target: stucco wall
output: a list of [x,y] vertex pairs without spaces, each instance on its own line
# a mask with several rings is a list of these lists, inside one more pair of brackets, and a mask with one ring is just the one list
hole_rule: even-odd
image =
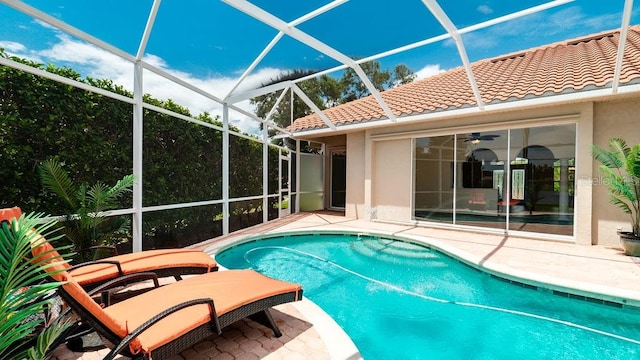
[[[629,145],[640,144],[640,100],[630,100],[596,103],[594,107],[594,143],[606,148],[608,139],[615,137],[622,137]],[[599,163],[593,161],[594,170],[593,185],[593,233],[594,243],[602,245],[619,245],[617,230],[620,229],[628,231],[630,227],[629,217],[616,207],[609,203],[606,185],[602,183],[598,168]]]
[[[386,127],[352,132],[346,135],[347,158],[347,177],[346,216],[362,219],[374,219],[404,222],[412,222],[412,159],[411,138],[417,136],[434,136],[456,132],[485,131],[507,127],[515,123],[531,126],[539,126],[560,121],[577,122],[576,193],[575,242],[579,244],[619,245],[616,230],[620,227],[626,230],[629,226],[628,217],[609,203],[605,186],[598,183],[598,165],[591,157],[590,147],[593,142],[604,146],[610,137],[622,136],[632,145],[640,142],[640,103],[637,99],[592,103],[588,102],[490,114],[485,114],[438,121],[427,121],[408,124],[396,124]],[[336,146],[341,141],[332,141]]]
[[365,181],[369,180],[365,178],[365,131],[353,133],[347,135],[347,162],[346,197],[345,216],[351,218],[357,218],[362,219],[366,218],[364,201],[365,199]]
[[411,220],[412,168],[412,162],[411,139],[400,139],[398,140],[391,140],[375,141],[372,145],[373,152],[372,167],[372,190],[371,205],[372,217],[381,220],[406,222]]

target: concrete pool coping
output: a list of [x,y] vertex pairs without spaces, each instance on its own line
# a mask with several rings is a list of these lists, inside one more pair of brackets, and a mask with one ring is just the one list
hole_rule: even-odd
[[306,232],[344,232],[387,236],[422,244],[436,249],[474,267],[500,278],[520,284],[535,286],[540,289],[578,298],[583,297],[587,300],[600,300],[608,304],[640,308],[640,259],[624,255],[621,247],[587,246],[564,242],[517,237],[468,231],[451,230],[350,219],[337,215],[318,213],[299,214],[295,220],[265,229],[260,226],[251,228],[205,247],[212,255],[232,244],[248,241],[265,236]]
[[[191,246],[214,254],[231,244],[251,238],[304,231],[366,233],[395,237],[431,246],[458,259],[467,264],[509,281],[535,286],[540,290],[547,290],[561,296],[601,300],[607,304],[640,307],[640,259],[625,256],[620,247],[586,246],[554,241],[529,239],[467,231],[439,229],[409,225],[372,222],[346,218],[339,214],[328,212],[294,214],[268,223],[259,225]],[[286,339],[273,339],[266,332],[257,340],[261,347],[250,352],[240,353],[244,346],[254,343],[234,344],[234,338],[238,333],[255,331],[251,322],[242,322],[218,338],[207,340],[175,356],[170,360],[223,359],[338,359],[353,360],[361,358],[353,342],[327,314],[309,300],[276,307],[274,313]],[[70,353],[63,349],[54,354],[53,360],[92,360],[102,358],[105,351],[79,354]],[[246,335],[238,337],[247,342]]]

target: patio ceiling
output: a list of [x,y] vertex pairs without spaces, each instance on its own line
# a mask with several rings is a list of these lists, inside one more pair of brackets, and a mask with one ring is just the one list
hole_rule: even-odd
[[[386,115],[387,123],[398,120],[362,68],[362,64],[374,60],[389,64],[415,61],[410,67],[439,63],[444,68],[463,67],[474,95],[477,109],[482,111],[485,106],[470,63],[486,57],[522,50],[519,46],[533,47],[591,32],[621,27],[621,44],[625,43],[627,29],[634,13],[633,0],[606,2],[610,11],[608,23],[594,15],[602,11],[594,7],[598,2],[568,0],[540,1],[521,1],[516,4],[495,4],[489,1],[468,1],[462,6],[458,0],[397,0],[393,2],[372,2],[364,0],[292,1],[285,6],[269,0],[227,0],[188,4],[193,17],[190,22],[171,9],[177,5],[171,2],[158,0],[143,2],[145,6],[133,5],[128,1],[114,1],[109,7],[121,7],[116,12],[88,7],[82,20],[69,15],[83,12],[75,2],[60,1],[65,4],[57,7],[50,2],[34,1],[0,0],[9,7],[133,64],[138,64],[151,73],[190,90],[203,97],[265,124],[283,133],[288,132],[268,119],[258,119],[244,104],[253,97],[281,91],[277,105],[288,92],[294,93],[316,112],[328,127],[335,130],[336,126],[323,114],[298,85],[309,78],[325,75],[337,76],[347,68],[353,69]],[[581,13],[582,21],[600,22],[604,28],[566,26],[566,30],[548,31],[535,42],[517,43],[518,35],[512,36],[509,43],[502,37],[510,24],[531,24],[532,17],[538,21],[562,15],[562,10],[567,14]],[[314,69],[313,75],[265,86],[249,83],[250,76],[270,67],[281,69]],[[228,87],[217,92],[190,76],[199,71],[220,74],[236,73]],[[233,50],[233,67],[216,61],[221,57],[207,51],[218,43]],[[234,28],[216,28],[207,23],[201,13],[208,14],[211,20],[226,18],[234,21]],[[129,34],[120,38],[95,23],[106,23],[123,28],[119,32]],[[195,70],[189,68],[189,57],[196,51],[209,59],[201,64],[194,59],[191,64]],[[621,60],[617,62],[612,94],[616,92],[620,75]],[[35,72],[7,59],[0,59],[0,63]],[[198,36],[186,51],[184,42],[196,33],[207,36]],[[500,46],[479,46],[473,42],[506,42]],[[164,59],[172,69],[152,61],[157,57]],[[618,60],[622,59],[623,45],[618,48]],[[225,38],[235,39],[233,44],[225,42]],[[55,77],[40,71],[41,76]],[[502,26],[502,32],[494,31],[498,26]],[[113,18],[114,14],[124,19]],[[312,57],[318,61],[307,61]],[[477,14],[470,18],[469,13]]]

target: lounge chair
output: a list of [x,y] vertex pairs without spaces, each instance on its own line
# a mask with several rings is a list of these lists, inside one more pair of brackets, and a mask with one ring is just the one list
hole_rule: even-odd
[[[51,276],[52,280],[65,282],[58,290],[59,295],[74,312],[113,345],[104,359],[112,359],[119,354],[137,359],[165,359],[214,334],[220,335],[223,328],[245,317],[249,317],[271,328],[277,337],[281,334],[268,309],[273,306],[302,299],[301,285],[268,278],[252,270],[233,270],[214,272],[198,275],[159,287],[109,306],[97,303],[91,296],[61,264],[50,262],[48,266],[43,266],[44,271],[64,270]],[[31,241],[34,260],[46,260],[52,253],[43,238],[37,236]]]
[[[86,289],[93,289],[113,279],[127,275],[145,272],[153,272],[159,277],[172,276],[179,280],[182,275],[205,273],[218,270],[217,264],[213,258],[203,251],[192,249],[158,249],[114,256],[90,262],[72,265],[66,264],[68,270],[74,277],[75,281]],[[20,207],[0,209],[0,221],[9,221],[13,218],[19,218],[22,213]],[[41,245],[48,247],[48,251],[56,251],[48,242]]]

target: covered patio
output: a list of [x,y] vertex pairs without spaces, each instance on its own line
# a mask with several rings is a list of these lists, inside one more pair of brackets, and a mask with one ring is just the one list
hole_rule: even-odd
[[[369,232],[397,236],[429,245],[454,255],[484,270],[516,283],[536,286],[538,291],[552,292],[556,295],[589,301],[598,301],[615,306],[640,307],[640,264],[636,258],[625,256],[619,247],[599,246],[583,247],[555,242],[503,237],[477,233],[471,236],[454,231],[426,229],[421,227],[375,223],[349,218],[335,212],[318,212],[314,213],[299,213],[262,225],[255,226],[225,237],[200,243],[193,246],[213,254],[221,247],[250,236],[310,230],[319,232],[326,231]],[[202,342],[176,356],[175,359],[193,360],[208,356],[218,359],[230,358],[253,359],[355,359],[359,358],[357,349],[334,321],[306,299],[304,302],[277,307],[274,314],[281,329],[285,335],[278,340],[264,335],[268,329],[253,322],[240,322],[222,336]],[[53,354],[59,360],[92,360],[100,358],[100,352],[74,354],[62,346]]]
[[[422,134],[452,126],[475,134],[487,124],[461,125],[460,115],[491,119],[504,111],[552,106],[556,103],[622,96],[637,92],[637,86],[627,83],[629,73],[624,67],[625,44],[633,15],[633,1],[625,1],[614,11],[620,39],[609,52],[615,59],[610,80],[601,87],[580,89],[580,93],[536,98],[491,101],[492,94],[500,87],[487,91],[483,74],[479,80],[472,63],[485,57],[467,40],[477,36],[490,40],[494,27],[510,25],[562,11],[577,11],[568,0],[521,4],[520,8],[492,10],[480,5],[474,10],[484,13],[475,24],[457,23],[457,8],[449,3],[432,1],[407,1],[405,5],[425,21],[425,30],[416,34],[399,31],[397,39],[378,52],[349,57],[348,45],[332,46],[334,38],[315,27],[324,22],[335,23],[344,10],[356,13],[362,4],[340,0],[319,4],[314,8],[289,9],[299,17],[245,1],[222,1],[205,10],[243,19],[248,26],[259,26],[275,36],[265,47],[250,45],[263,50],[247,59],[242,75],[227,89],[212,89],[201,82],[192,82],[187,73],[172,72],[152,61],[149,55],[167,53],[166,45],[157,34],[167,20],[166,5],[159,1],[150,2],[148,9],[127,9],[139,18],[138,31],[131,31],[126,45],[109,33],[75,19],[65,22],[52,8],[19,1],[3,0],[4,11],[22,14],[25,20],[32,19],[81,44],[127,64],[124,93],[27,65],[9,57],[0,57],[1,65],[76,88],[83,93],[124,106],[123,122],[109,126],[109,130],[85,129],[88,136],[108,143],[121,151],[110,150],[102,156],[122,159],[119,164],[98,161],[77,170],[93,180],[113,179],[131,170],[136,179],[132,197],[110,215],[129,217],[132,227],[129,251],[170,246],[185,246],[296,212],[324,209],[346,209],[348,215],[372,220],[414,222],[431,220],[418,212],[423,205],[431,209],[433,204],[417,193],[412,216],[383,215],[388,204],[371,202],[375,195],[348,190],[363,175],[372,176],[366,163],[360,163],[359,154],[368,154],[372,142],[355,140],[358,132],[368,129],[386,129],[407,124],[424,124]],[[398,107],[393,98],[377,89],[362,68],[375,61],[392,62],[400,56],[417,58],[440,51],[453,59],[466,94],[463,108],[437,111],[427,105],[415,109]],[[355,112],[353,117],[333,119],[332,110],[324,111],[302,90],[306,81],[328,75],[339,76],[347,70],[353,71],[357,79],[370,95],[365,102],[374,115]],[[264,86],[250,85],[250,76],[269,63],[270,56],[281,53],[279,43],[292,41],[330,61],[309,75]],[[217,112],[215,117],[171,109],[172,99],[165,104],[145,100],[144,95],[153,90],[155,82],[171,85],[172,94],[185,93]],[[288,97],[302,102],[313,115],[283,124],[276,123],[274,117]],[[263,119],[246,109],[246,101],[267,95],[276,99],[273,107]],[[496,212],[513,209],[514,230],[517,226],[516,206],[496,205],[514,201],[499,194],[475,205],[491,205]],[[578,243],[599,243],[590,236],[571,229],[557,230]],[[572,189],[568,188],[559,200],[562,213],[571,218]],[[58,144],[60,151],[78,155],[85,151],[66,139]],[[258,133],[248,132],[235,124],[245,117],[259,126]],[[575,35],[554,33],[547,39],[538,39],[537,46]],[[35,200],[34,209],[61,215],[56,209],[44,206]],[[82,159],[64,159],[70,166],[79,167]],[[519,204],[525,205],[533,198],[521,193]],[[583,165],[581,175],[594,176],[588,165]],[[503,184],[495,181],[491,186],[506,191],[506,176]],[[583,145],[591,141],[584,130],[579,136]],[[382,138],[396,135],[378,135],[371,141],[382,145]],[[195,127],[201,134],[180,137]],[[33,154],[34,162],[42,161],[47,154]],[[560,174],[567,174],[572,165],[564,164]],[[53,122],[69,115],[64,112],[53,117]],[[211,145],[197,146],[189,143],[211,141]],[[168,124],[175,127],[174,134],[162,128]],[[64,66],[70,60],[51,58]],[[419,179],[414,192],[423,192]],[[25,179],[15,178],[12,182],[26,184]],[[589,213],[578,217],[591,222]],[[26,169],[16,168],[12,173],[23,173]],[[352,142],[350,152],[345,151],[347,142]],[[170,167],[169,173],[161,171],[162,166]],[[423,99],[430,101],[433,94],[426,94]],[[442,213],[447,217],[455,207]],[[191,31],[207,31],[190,26]],[[102,136],[99,131],[114,132]]]

